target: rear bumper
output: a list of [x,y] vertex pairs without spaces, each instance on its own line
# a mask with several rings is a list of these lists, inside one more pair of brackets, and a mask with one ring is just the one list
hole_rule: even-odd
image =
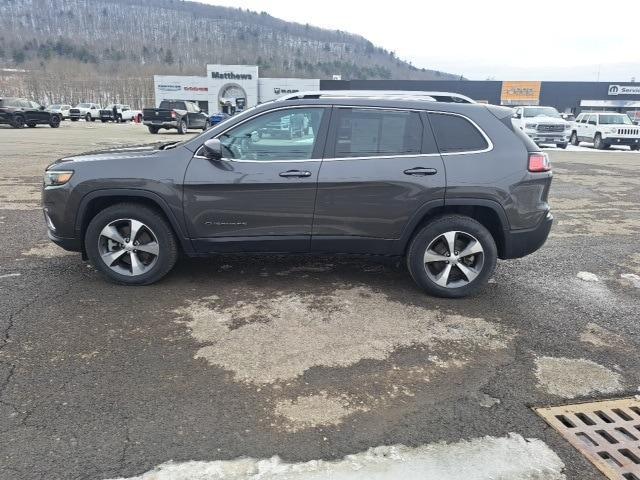
[[143,121],[143,124],[147,126],[162,128],[177,128],[178,126],[178,122],[176,121]]
[[519,230],[511,230],[505,232],[503,254],[500,258],[507,259],[520,258],[532,253],[539,249],[546,241],[553,223],[553,215],[549,211],[541,223],[533,229]]

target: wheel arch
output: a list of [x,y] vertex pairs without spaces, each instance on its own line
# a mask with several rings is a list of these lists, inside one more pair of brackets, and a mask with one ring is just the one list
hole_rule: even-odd
[[494,201],[483,199],[468,199],[450,199],[444,204],[428,203],[416,212],[408,224],[402,237],[402,248],[405,255],[412,239],[424,226],[435,218],[451,214],[463,215],[472,218],[482,224],[491,234],[496,244],[499,258],[503,258],[505,251],[505,232],[509,227],[507,216],[500,204]]
[[75,231],[81,241],[83,255],[85,255],[84,244],[84,237],[87,227],[94,216],[100,211],[112,205],[120,203],[136,203],[144,205],[159,211],[169,223],[177,238],[181,249],[185,254],[190,255],[195,254],[190,240],[184,233],[184,229],[164,199],[153,192],[144,190],[128,189],[111,189],[107,190],[100,190],[89,193],[81,200],[75,224]]

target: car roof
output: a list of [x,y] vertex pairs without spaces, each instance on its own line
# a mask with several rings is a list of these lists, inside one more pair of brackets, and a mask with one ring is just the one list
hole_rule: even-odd
[[324,99],[324,100],[345,98],[352,99],[360,98],[367,99],[385,99],[408,100],[428,102],[467,103],[475,103],[475,101],[469,97],[458,93],[439,91],[412,91],[390,90],[319,90],[315,91],[307,91],[291,93],[278,98],[276,101],[280,101],[310,99]]

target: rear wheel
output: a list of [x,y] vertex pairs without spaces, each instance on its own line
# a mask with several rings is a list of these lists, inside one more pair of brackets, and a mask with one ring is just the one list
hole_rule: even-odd
[[122,203],[107,208],[99,213],[91,220],[85,235],[85,247],[88,257],[95,268],[113,282],[128,285],[146,285],[156,282],[167,274],[175,264],[178,252],[177,243],[171,227],[159,212],[140,204]]
[[160,128],[152,126],[148,126],[148,129],[151,134],[157,134]]
[[419,286],[428,293],[439,297],[457,298],[467,296],[475,292],[485,284],[494,270],[497,258],[497,250],[495,242],[489,231],[481,224],[472,218],[458,215],[449,215],[434,219],[419,231],[412,240],[407,255],[407,266],[412,277]]
[[88,122],[92,120],[92,118],[90,114],[91,113],[87,113],[85,116],[85,121]]
[[178,133],[182,135],[187,133],[188,127],[186,120],[183,119],[179,121],[177,129]]
[[14,128],[21,128],[23,127],[25,123],[25,118],[21,115],[15,115],[12,122],[11,121],[11,126]]
[[50,117],[50,119],[49,126],[52,128],[58,128],[60,125],[61,118],[57,115],[54,115]]
[[562,149],[566,149],[568,145],[567,143],[560,143],[555,145],[557,146],[557,147]]
[[577,134],[577,132],[573,131],[570,138],[570,143],[575,146],[578,146],[579,144],[579,140]]

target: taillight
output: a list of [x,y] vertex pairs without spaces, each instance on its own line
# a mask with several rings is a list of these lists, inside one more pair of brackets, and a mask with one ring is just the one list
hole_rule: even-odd
[[531,172],[546,172],[551,170],[551,166],[548,157],[546,153],[537,152],[535,153],[529,153],[529,157],[528,170]]
[[174,111],[171,112],[171,117],[175,119],[176,117],[176,112]]

